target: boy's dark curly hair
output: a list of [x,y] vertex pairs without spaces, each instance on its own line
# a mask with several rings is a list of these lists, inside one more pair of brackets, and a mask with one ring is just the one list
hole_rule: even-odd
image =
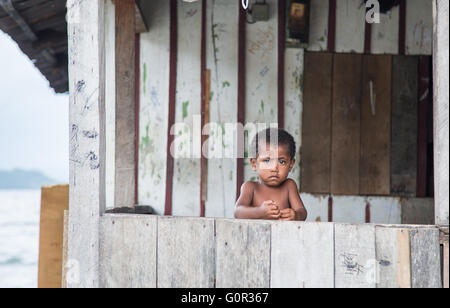
[[288,146],[290,158],[293,159],[295,158],[296,150],[296,146],[295,141],[292,135],[283,129],[275,128],[268,128],[257,133],[253,139],[251,145],[251,153],[253,158],[257,158],[259,153],[259,144],[260,140],[265,140],[266,144],[275,144],[277,140],[278,145],[284,145]]

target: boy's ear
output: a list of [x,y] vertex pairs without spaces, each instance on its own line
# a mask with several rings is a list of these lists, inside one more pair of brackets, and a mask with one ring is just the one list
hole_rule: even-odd
[[256,170],[256,159],[254,158],[250,158],[250,162],[252,167],[255,172]]
[[294,166],[295,162],[295,158],[291,159],[289,167],[289,171],[291,171]]

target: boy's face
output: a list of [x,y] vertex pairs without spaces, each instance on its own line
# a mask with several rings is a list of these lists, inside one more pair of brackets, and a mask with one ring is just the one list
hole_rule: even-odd
[[262,182],[268,186],[272,186],[273,187],[278,186],[284,182],[287,178],[289,173],[293,167],[296,159],[291,159],[289,154],[288,145],[274,145],[266,144],[266,146],[260,146],[257,159],[251,158],[251,163],[253,170],[257,172]]

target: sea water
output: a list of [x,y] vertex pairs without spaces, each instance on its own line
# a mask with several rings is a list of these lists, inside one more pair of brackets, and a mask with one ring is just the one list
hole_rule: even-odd
[[39,232],[40,204],[41,190],[0,190],[0,288],[37,288],[38,264]]

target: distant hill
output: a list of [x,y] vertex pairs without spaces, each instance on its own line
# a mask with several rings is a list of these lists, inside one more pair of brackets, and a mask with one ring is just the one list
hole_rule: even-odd
[[15,170],[8,171],[0,170],[0,189],[37,189],[47,185],[53,185],[57,184],[57,181],[53,180],[42,173],[38,171],[29,170],[13,169]]

